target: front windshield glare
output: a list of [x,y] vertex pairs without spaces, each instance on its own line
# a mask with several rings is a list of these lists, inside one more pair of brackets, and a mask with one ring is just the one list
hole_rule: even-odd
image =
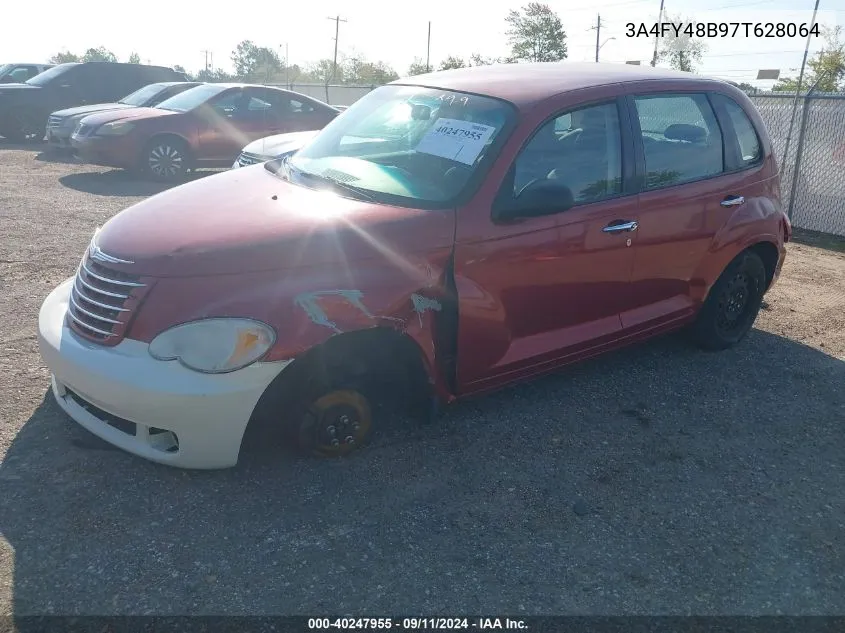
[[340,182],[345,186],[364,191],[376,200],[426,208],[442,206],[462,193],[505,126],[514,115],[514,107],[497,99],[445,90],[420,87],[391,85],[379,88],[357,102],[331,123],[310,143],[291,158],[292,173]]
[[119,103],[134,106],[142,106],[156,96],[164,87],[160,84],[150,84],[136,91],[121,99]]
[[26,81],[27,84],[34,85],[43,85],[66,72],[77,65],[76,63],[70,63],[66,64],[60,64],[44,71]]
[[161,102],[156,107],[162,109],[180,112],[186,112],[195,108],[201,105],[213,97],[227,89],[227,87],[222,85],[207,84],[194,87],[189,89]]

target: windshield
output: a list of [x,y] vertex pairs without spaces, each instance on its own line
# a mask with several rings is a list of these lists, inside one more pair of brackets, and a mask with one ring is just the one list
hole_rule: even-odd
[[66,64],[61,64],[48,69],[32,78],[26,81],[26,83],[31,85],[42,86],[47,83],[66,72],[77,65],[76,63],[70,63]]
[[0,76],[4,75],[7,71],[11,69],[13,66],[12,64],[2,64],[4,65],[0,65]]
[[150,84],[136,91],[121,99],[118,103],[137,107],[144,106],[164,89],[163,84]]
[[217,84],[206,84],[189,89],[181,93],[163,101],[155,107],[180,112],[186,112],[195,108],[201,105],[213,97],[228,89],[228,86]]
[[473,177],[480,174],[480,166],[490,154],[490,146],[498,140],[505,125],[515,117],[515,109],[510,104],[493,98],[439,89],[410,86],[388,85],[369,93],[336,118],[307,145],[289,160],[289,174],[293,179],[300,175],[302,184],[306,184],[309,178],[342,183],[345,191],[359,190],[368,199],[414,207],[433,208],[446,206],[464,191]]

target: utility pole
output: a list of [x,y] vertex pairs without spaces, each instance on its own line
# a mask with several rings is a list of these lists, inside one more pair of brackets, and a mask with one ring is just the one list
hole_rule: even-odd
[[334,17],[327,18],[336,22],[336,32],[334,40],[335,41],[333,61],[332,80],[333,82],[336,78],[337,64],[338,47],[339,29],[339,25],[341,21],[345,23],[348,21],[345,19],[341,19],[339,15]]
[[600,14],[597,14],[597,24],[595,28],[596,32],[596,40],[595,57],[595,61],[597,64],[599,60],[600,38],[601,21]]
[[[659,34],[655,39],[655,43],[653,55],[651,62],[651,66],[655,68],[657,61],[658,54]],[[664,6],[664,0],[661,0],[659,12],[658,17],[658,29],[660,29],[660,25],[662,22],[662,18]]]
[[205,59],[205,70],[208,71],[209,69],[209,55],[210,51],[206,50],[202,50],[201,53],[204,53]]
[[426,61],[426,71],[430,73],[430,51],[431,29],[431,21],[429,21],[428,24],[427,50]]

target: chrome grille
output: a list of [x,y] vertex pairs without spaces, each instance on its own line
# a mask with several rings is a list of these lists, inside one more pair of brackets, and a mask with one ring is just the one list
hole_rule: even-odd
[[122,339],[132,313],[148,287],[138,276],[130,275],[99,264],[86,253],[76,274],[70,296],[67,314],[69,327],[86,338],[110,345],[116,344]]
[[64,121],[63,117],[51,115],[48,119],[47,128],[57,128],[61,127]]
[[246,152],[242,152],[238,158],[238,164],[242,167],[265,162],[271,159],[255,154]]

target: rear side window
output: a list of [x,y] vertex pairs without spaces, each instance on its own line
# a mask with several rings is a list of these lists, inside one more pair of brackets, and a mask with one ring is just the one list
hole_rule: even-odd
[[724,169],[722,136],[715,114],[704,94],[679,94],[634,97],[634,101],[641,130],[646,173],[645,186],[648,190],[706,178],[721,173]]
[[743,108],[732,99],[720,94],[716,94],[712,97],[720,102],[728,115],[737,139],[740,155],[740,167],[747,167],[755,164],[762,158],[762,151],[759,138],[754,127]]

